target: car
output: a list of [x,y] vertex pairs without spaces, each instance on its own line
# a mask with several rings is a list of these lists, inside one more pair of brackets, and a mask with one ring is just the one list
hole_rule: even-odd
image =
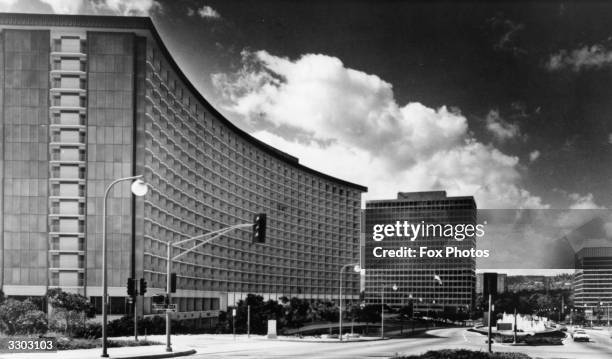
[[590,340],[590,336],[583,330],[577,330],[573,332],[572,337],[574,341],[582,341],[589,342]]

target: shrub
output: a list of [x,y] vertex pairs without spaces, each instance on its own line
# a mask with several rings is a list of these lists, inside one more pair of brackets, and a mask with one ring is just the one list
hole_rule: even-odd
[[[22,329],[20,326],[22,320],[25,320],[24,316],[29,312],[39,312],[36,308],[36,306],[28,300],[23,301],[19,301],[12,299],[7,299],[0,307],[0,329],[8,335],[20,334]],[[32,319],[40,314],[30,313],[26,315]],[[39,321],[35,321],[37,326],[42,324]]]
[[[57,340],[57,346],[58,350],[64,350],[87,349],[102,347],[102,343],[101,339],[68,338],[64,337],[58,337]],[[147,346],[156,345],[160,345],[163,343],[147,340],[141,340],[137,341],[131,340],[108,340],[107,344],[109,348],[120,347]]]
[[[48,301],[51,307],[49,328],[53,330],[64,333],[70,336],[77,337],[95,335],[95,328],[87,325],[85,321],[87,317],[91,318],[95,316],[95,309],[85,296],[78,294],[65,292],[58,288],[48,289],[47,295]],[[93,332],[89,332],[90,328]]]
[[43,334],[47,332],[48,328],[48,323],[46,313],[39,310],[29,310],[18,317],[15,324],[17,329],[15,334]]
[[134,330],[133,321],[133,317],[124,316],[120,318],[109,322],[108,323],[107,328],[109,337],[126,336],[132,335]]
[[90,321],[80,324],[74,328],[72,335],[75,338],[79,338],[94,339],[102,337],[102,327],[101,323]]
[[67,311],[70,312],[74,312],[85,313],[86,317],[93,318],[95,315],[95,308],[85,296],[78,294],[65,292],[58,288],[48,289],[47,295],[49,303],[54,309]]
[[149,317],[139,320],[138,326],[141,333],[154,334],[161,334],[165,333],[165,318],[157,316],[155,317]]

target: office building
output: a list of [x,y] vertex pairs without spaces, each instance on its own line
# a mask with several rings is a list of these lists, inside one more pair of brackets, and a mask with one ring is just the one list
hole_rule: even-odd
[[[152,189],[145,197],[132,197],[127,181],[114,187],[108,202],[108,277],[111,315],[128,312],[126,285],[128,277],[145,278],[149,289],[144,299],[138,298],[138,313],[152,313],[150,295],[166,291],[166,241],[174,242],[237,224],[252,222],[255,213],[267,213],[267,239],[264,245],[251,244],[250,229],[237,230],[174,261],[172,271],[178,274],[177,292],[172,296],[184,318],[211,317],[252,292],[273,299],[283,296],[322,299],[336,299],[339,267],[358,260],[359,221],[361,194],[368,189],[324,174],[299,164],[298,159],[258,141],[229,122],[202,97],[177,66],[149,18],[90,16],[14,14],[0,13],[0,130],[1,175],[0,283],[6,296],[43,296],[50,286],[84,294],[101,310],[102,281],[102,211],[105,188],[115,179],[141,174]],[[358,277],[347,276],[345,283],[347,298],[358,297]]]
[[384,294],[384,303],[392,307],[399,307],[413,304],[415,312],[438,311],[466,311],[472,309],[475,289],[475,257],[448,258],[418,257],[414,258],[400,257],[375,257],[372,251],[377,247],[394,250],[401,248],[407,248],[419,251],[419,247],[425,246],[429,249],[443,249],[447,246],[456,247],[460,250],[468,250],[476,247],[475,236],[467,237],[460,241],[445,236],[435,235],[411,241],[408,237],[388,236],[380,241],[373,240],[373,229],[375,225],[395,225],[398,221],[413,224],[442,224],[459,225],[476,224],[476,205],[473,197],[448,197],[445,191],[399,193],[396,199],[367,201],[365,212],[364,239],[364,252],[366,273],[365,288],[365,301],[370,304],[380,303]]
[[566,237],[576,251],[575,261],[574,288],[574,307],[584,309],[587,320],[612,320],[609,316],[612,305],[612,238],[606,230],[606,222],[600,217],[595,217],[571,232]]

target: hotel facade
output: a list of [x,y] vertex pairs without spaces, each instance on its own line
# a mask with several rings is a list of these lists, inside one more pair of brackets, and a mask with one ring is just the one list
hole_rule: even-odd
[[[149,285],[146,295],[137,299],[138,315],[152,313],[151,296],[165,292],[167,241],[178,241],[237,224],[253,222],[254,213],[266,213],[268,219],[266,244],[251,244],[250,230],[237,230],[174,261],[171,269],[178,274],[177,292],[173,294],[173,302],[178,304],[178,318],[213,317],[251,292],[273,299],[283,296],[330,300],[337,298],[338,273],[342,265],[358,261],[361,194],[368,189],[324,174],[299,164],[298,159],[256,140],[225,119],[195,89],[171,57],[149,18],[55,15],[0,14],[0,178],[1,217],[0,226],[0,286],[7,296],[42,296],[53,287],[86,295],[101,311],[103,198],[106,187],[115,179],[142,174],[151,188],[145,197],[133,197],[127,182],[117,184],[109,195],[107,222],[108,277],[111,314],[122,314],[131,310],[127,300],[127,278],[145,279]],[[348,275],[345,281],[345,298],[358,298],[359,280]]]
[[451,258],[444,257],[440,258],[374,257],[373,252],[376,247],[392,250],[400,248],[409,248],[419,252],[419,247],[425,246],[429,249],[442,249],[448,246],[457,247],[461,250],[469,250],[476,247],[476,240],[474,236],[459,241],[439,236],[432,236],[412,241],[404,237],[388,237],[380,241],[373,241],[373,226],[378,225],[394,225],[398,222],[406,221],[413,224],[476,224],[476,205],[473,197],[448,197],[445,191],[398,193],[397,199],[367,201],[364,213],[363,254],[366,269],[365,290],[365,299],[368,304],[380,304],[383,298],[385,305],[392,307],[413,306],[414,311],[423,313],[445,311],[466,312],[472,309],[475,295],[475,257]]

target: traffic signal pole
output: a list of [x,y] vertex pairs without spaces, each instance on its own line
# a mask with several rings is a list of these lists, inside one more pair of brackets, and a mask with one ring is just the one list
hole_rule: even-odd
[[[176,242],[167,241],[166,276],[167,280],[166,287],[166,299],[169,306],[171,303],[171,267],[172,261],[187,254],[208,243],[234,230],[242,228],[252,227],[259,237],[257,243],[264,243],[265,239],[265,224],[266,218],[265,214],[258,214],[256,217],[255,223],[245,223],[232,226]],[[171,324],[170,311],[166,306],[166,352],[172,352],[171,341]],[[177,247],[183,244],[190,242],[191,241],[201,241],[188,249]],[[172,246],[183,251],[173,257],[172,256]]]
[[137,306],[137,300],[138,296],[134,296],[133,299],[133,306],[134,310],[133,314],[134,318],[134,340],[137,341],[138,341],[138,325]]

